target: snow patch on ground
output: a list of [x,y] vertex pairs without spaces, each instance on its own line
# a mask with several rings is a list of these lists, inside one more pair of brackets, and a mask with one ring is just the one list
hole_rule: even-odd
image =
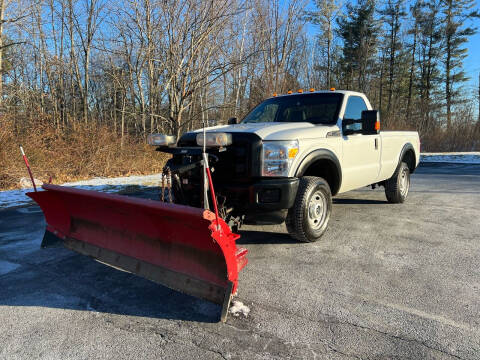
[[[83,189],[92,190],[110,193],[116,193],[132,186],[144,187],[161,186],[161,174],[153,174],[153,175],[106,178],[96,178],[80,181],[61,184],[63,186],[69,186]],[[30,189],[25,189],[4,191],[0,191],[0,209],[19,206],[26,205],[32,202],[32,200],[24,194],[33,191],[32,187]],[[36,187],[41,190],[39,186]]]
[[480,152],[451,152],[449,153],[422,153],[420,161],[423,162],[437,162],[450,163],[473,164],[480,164]]
[[248,306],[244,305],[241,301],[235,300],[234,300],[229,310],[229,311],[233,316],[238,317],[241,315],[247,317],[249,316],[250,310]]
[[[109,178],[104,178],[100,177],[87,180],[66,183],[61,185],[111,193],[116,193],[130,186],[148,187],[161,185],[161,174],[153,174],[155,175],[136,176]],[[422,153],[420,162],[435,162],[467,164],[480,164],[480,152],[453,152],[449,153]],[[0,209],[30,204],[33,201],[24,194],[33,190],[31,189],[20,189],[22,190],[0,191]],[[23,183],[31,185],[29,179],[25,179]],[[40,189],[40,186],[36,186]]]
[[0,260],[0,276],[8,273],[12,271],[13,271],[19,267],[20,267],[20,264],[18,264],[6,261]]

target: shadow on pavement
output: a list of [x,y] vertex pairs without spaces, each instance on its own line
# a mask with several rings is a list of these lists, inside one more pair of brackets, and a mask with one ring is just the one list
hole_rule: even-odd
[[365,205],[374,204],[387,204],[389,203],[385,200],[362,199],[360,199],[340,198],[333,198],[333,204],[349,204],[353,205],[358,204],[367,204]]
[[240,230],[238,233],[241,235],[240,239],[235,242],[239,245],[254,244],[298,244],[299,242],[292,239],[288,234],[284,233],[261,231],[244,230]]
[[34,265],[26,264],[11,272],[0,276],[0,306],[31,306],[97,312],[122,315],[204,322],[212,323],[220,320],[221,306],[192,297],[170,289],[129,273],[117,270],[84,256],[78,255],[61,248],[41,250],[41,252],[58,252],[60,259]]
[[451,175],[480,175],[480,164],[449,163],[431,162],[421,162],[414,174],[416,173],[423,174]]

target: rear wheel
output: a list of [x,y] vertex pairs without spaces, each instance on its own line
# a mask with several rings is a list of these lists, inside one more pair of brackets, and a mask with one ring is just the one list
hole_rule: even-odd
[[289,209],[286,221],[287,230],[292,237],[303,242],[315,242],[321,237],[327,228],[332,206],[331,191],[329,185],[323,178],[307,176],[300,179],[300,182],[293,208]]
[[393,176],[385,182],[385,192],[388,202],[393,203],[403,203],[406,199],[408,195],[410,184],[410,171],[408,165],[403,161],[398,168]]

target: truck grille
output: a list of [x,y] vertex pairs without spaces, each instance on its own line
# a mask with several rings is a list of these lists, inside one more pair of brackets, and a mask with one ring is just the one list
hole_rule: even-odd
[[[252,133],[232,133],[232,145],[228,146],[224,151],[218,151],[218,149],[210,149],[207,151],[218,157],[219,161],[215,164],[211,164],[215,169],[213,176],[215,182],[224,185],[241,182],[243,183],[251,181],[253,177],[260,176],[260,166],[261,140],[258,136]],[[178,145],[181,146],[196,146],[195,133],[188,133],[183,135]]]

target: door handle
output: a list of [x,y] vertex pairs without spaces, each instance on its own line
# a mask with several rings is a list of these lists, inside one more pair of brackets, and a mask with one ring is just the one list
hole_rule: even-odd
[[374,142],[375,144],[375,150],[378,150],[378,138],[375,138]]

